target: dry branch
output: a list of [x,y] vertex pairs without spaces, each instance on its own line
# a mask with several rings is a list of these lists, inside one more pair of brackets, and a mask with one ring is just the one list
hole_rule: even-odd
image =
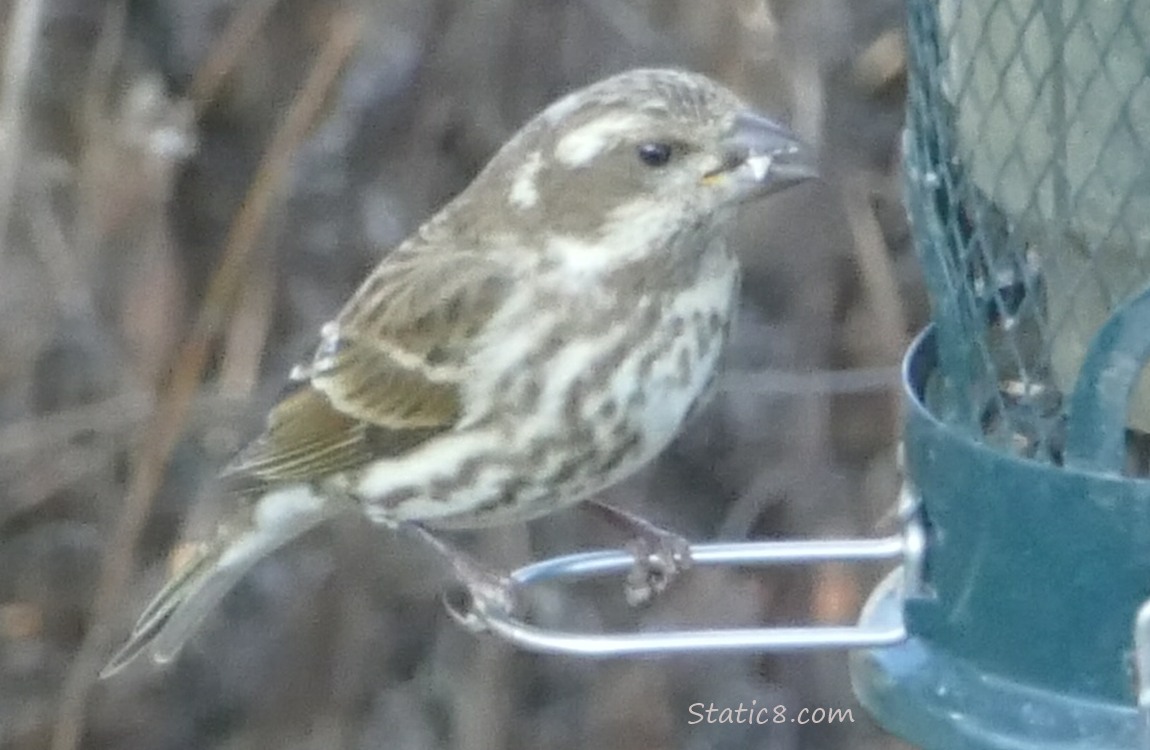
[[306,137],[357,43],[359,24],[349,13],[335,16],[330,33],[307,78],[277,130],[257,170],[251,186],[229,232],[221,262],[213,276],[193,328],[177,356],[172,378],[145,433],[116,530],[105,554],[88,631],[65,681],[52,746],[53,750],[76,750],[82,735],[86,703],[111,639],[114,617],[130,576],[135,546],[167,466],[168,458],[181,434],[202,375],[211,345],[223,327],[234,305],[256,241],[276,198],[280,197],[294,155]]

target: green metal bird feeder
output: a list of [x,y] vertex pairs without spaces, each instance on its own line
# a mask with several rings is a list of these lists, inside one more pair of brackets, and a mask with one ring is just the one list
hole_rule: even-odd
[[896,646],[853,652],[852,675],[857,696],[886,728],[925,749],[1150,748],[1146,727],[1150,697],[1150,483],[1146,469],[1150,430],[1150,379],[1142,374],[1150,353],[1150,0],[909,0],[910,91],[904,147],[907,203],[933,306],[933,325],[908,352],[904,375],[906,401],[905,456],[908,487],[925,534],[917,592],[880,586],[863,613],[863,625],[902,622],[909,638]]

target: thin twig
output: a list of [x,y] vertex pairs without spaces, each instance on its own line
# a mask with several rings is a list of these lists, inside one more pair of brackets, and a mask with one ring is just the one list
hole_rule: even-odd
[[89,137],[97,130],[108,128],[107,112],[112,93],[116,70],[123,52],[127,23],[127,0],[117,0],[107,5],[85,81],[82,114],[82,121]]
[[258,267],[253,269],[228,331],[218,383],[219,391],[229,397],[242,398],[250,395],[257,385],[260,368],[270,332],[275,299],[275,275],[270,265],[267,252],[261,252],[254,262]]
[[93,278],[92,265],[98,254],[97,250],[106,230],[102,199],[106,186],[93,179],[102,173],[98,166],[105,155],[105,149],[118,123],[113,123],[111,115],[113,81],[123,50],[127,17],[127,0],[116,0],[106,6],[99,33],[85,80],[80,122],[84,146],[79,166],[77,184],[78,209],[70,242],[75,263],[86,278]]
[[[155,408],[154,394],[140,389],[126,390],[100,401],[29,418],[3,426],[0,430],[0,461],[23,458],[28,453],[48,450],[73,440],[86,432],[113,439],[128,431],[136,429],[147,423]],[[216,389],[207,389],[198,394],[193,407],[194,419],[205,424],[216,424],[235,417],[237,406],[243,402]]]
[[279,0],[250,0],[239,7],[203,63],[196,72],[189,88],[188,96],[199,114],[213,100],[222,82],[233,69],[263,25],[266,19]]
[[330,34],[259,165],[247,195],[231,227],[221,261],[211,281],[195,324],[177,357],[172,379],[145,434],[119,521],[104,558],[88,630],[65,681],[51,748],[55,750],[75,750],[82,735],[86,704],[112,635],[112,624],[132,569],[135,546],[166,468],[169,456],[181,433],[200,382],[211,343],[220,332],[235,301],[251,252],[267,217],[288,176],[291,160],[309,131],[359,39],[359,24],[350,12],[334,17]]
[[101,435],[113,435],[123,430],[136,426],[145,420],[152,406],[152,399],[149,394],[138,392],[126,392],[101,401],[7,425],[0,430],[0,460],[12,459],[31,452],[45,450],[69,441],[81,433],[90,432]]
[[8,483],[4,505],[0,513],[0,527],[6,527],[15,519],[26,517],[42,504],[58,497],[60,492],[75,487],[83,487],[91,493],[100,491],[97,487],[111,491],[109,484],[113,471],[115,443],[101,441],[91,443],[71,444],[58,447],[49,454],[37,454],[33,459],[20,462],[17,475]]
[[809,144],[822,145],[825,131],[826,97],[826,85],[822,69],[815,50],[804,50],[796,55],[791,67],[791,86],[794,111],[791,123],[795,131]]
[[28,195],[26,210],[27,221],[30,225],[32,243],[47,273],[59,313],[63,316],[82,317],[98,320],[94,312],[91,290],[88,283],[89,276],[81,266],[81,262],[70,246],[64,230],[64,225],[53,206],[50,192],[51,186],[41,179],[31,186],[26,179],[24,192]]
[[18,0],[12,12],[4,60],[3,79],[0,83],[0,258],[4,253],[19,169],[19,155],[24,151],[23,136],[24,121],[28,111],[25,99],[32,64],[43,21],[44,0]]
[[845,178],[842,193],[844,208],[847,214],[854,241],[853,245],[861,272],[866,293],[880,335],[879,339],[883,352],[890,361],[897,361],[905,350],[908,330],[907,315],[900,297],[898,283],[888,248],[870,202],[873,192],[871,186],[874,181],[863,174],[853,174]]

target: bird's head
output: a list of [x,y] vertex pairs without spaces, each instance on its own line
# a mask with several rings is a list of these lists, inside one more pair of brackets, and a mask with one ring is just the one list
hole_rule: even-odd
[[570,94],[545,109],[508,142],[465,194],[476,213],[510,222],[525,237],[557,237],[623,251],[629,238],[640,240],[647,231],[673,232],[677,226],[701,226],[729,206],[781,190],[815,175],[814,157],[786,128],[752,111],[731,91],[702,75],[678,70],[640,69],[616,75]]

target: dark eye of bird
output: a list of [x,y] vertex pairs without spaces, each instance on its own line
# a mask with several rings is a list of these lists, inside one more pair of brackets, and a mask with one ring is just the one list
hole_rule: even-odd
[[646,165],[650,167],[661,167],[666,165],[670,161],[673,151],[672,145],[666,143],[652,142],[640,144],[637,151],[640,160]]

